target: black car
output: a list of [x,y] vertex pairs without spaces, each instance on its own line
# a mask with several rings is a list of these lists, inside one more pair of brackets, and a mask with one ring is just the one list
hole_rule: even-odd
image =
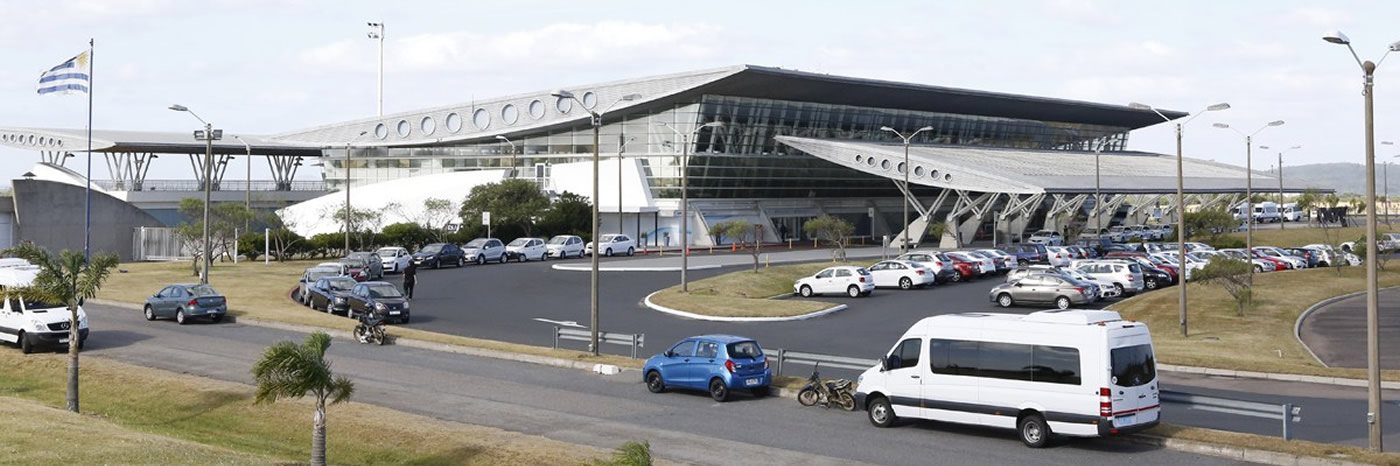
[[351,278],[342,276],[330,278],[322,278],[318,280],[309,287],[310,297],[310,307],[314,310],[322,310],[330,313],[348,315],[349,304],[348,300],[352,290],[357,282]]
[[1148,267],[1140,263],[1144,279],[1144,287],[1148,290],[1153,290],[1171,285],[1172,281],[1171,275],[1167,272],[1161,269],[1153,267]]
[[412,259],[414,263],[421,267],[428,267],[437,268],[448,265],[459,267],[465,264],[465,254],[463,250],[455,244],[449,243],[433,243],[425,246],[418,252],[413,255]]
[[392,283],[380,281],[370,281],[356,284],[352,289],[348,299],[349,305],[349,317],[356,320],[360,315],[372,312],[386,322],[395,323],[406,323],[410,320],[409,303],[401,292]]
[[1306,260],[1309,268],[1314,268],[1319,266],[1320,260],[1320,255],[1317,251],[1301,248],[1290,248],[1284,250],[1294,256],[1302,258]]
[[1017,259],[1018,263],[1031,263],[1044,262],[1046,255],[1046,251],[1043,245],[1035,245],[1027,243],[1022,243],[1018,244],[1002,244],[996,248],[1015,256]]

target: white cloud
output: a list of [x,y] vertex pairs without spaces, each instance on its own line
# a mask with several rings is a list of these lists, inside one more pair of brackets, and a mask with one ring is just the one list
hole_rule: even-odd
[[1096,0],[1055,0],[1045,4],[1044,8],[1047,13],[1058,18],[1088,24],[1108,24],[1118,22],[1120,17],[1108,9],[1101,8]]
[[1288,12],[1285,16],[1286,20],[1295,24],[1326,28],[1329,27],[1335,27],[1353,22],[1351,15],[1341,11],[1318,7],[1298,7]]
[[1287,47],[1282,43],[1276,42],[1271,42],[1265,43],[1245,41],[1236,41],[1233,45],[1226,50],[1227,55],[1241,58],[1254,59],[1267,59],[1272,61],[1290,56],[1295,52]]
[[284,106],[297,106],[305,103],[310,100],[310,94],[304,90],[286,89],[280,90],[271,90],[260,93],[257,97],[257,101],[267,104],[272,104]]
[[1141,99],[1149,99],[1154,101],[1154,105],[1164,106],[1163,102],[1182,97],[1195,95],[1196,91],[1190,80],[1181,77],[1152,75],[1117,75],[1115,76],[1090,76],[1071,79],[1062,87],[1058,97],[1104,102],[1124,103]]

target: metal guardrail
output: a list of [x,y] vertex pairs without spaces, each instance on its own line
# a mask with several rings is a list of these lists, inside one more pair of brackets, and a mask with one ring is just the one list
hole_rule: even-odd
[[[600,345],[604,343],[631,346],[631,358],[638,358],[639,350],[644,346],[645,334],[628,334],[600,331],[599,336]],[[553,337],[553,348],[558,350],[561,340],[592,342],[592,331],[568,328],[555,326]]]
[[1301,408],[1290,403],[1278,404],[1236,400],[1163,390],[1159,394],[1161,402],[1183,405],[1189,409],[1193,409],[1267,419],[1280,420],[1282,424],[1282,438],[1286,441],[1291,439],[1290,428],[1290,422],[1301,422]]
[[815,365],[819,363],[825,367],[830,367],[854,370],[865,370],[878,364],[878,360],[872,359],[854,358],[823,354],[785,350],[780,348],[769,348],[764,351],[769,356],[770,362],[775,362],[774,376],[781,376],[785,363],[791,363],[807,365]]
[[[261,192],[280,191],[327,191],[327,184],[321,180],[299,180],[289,181],[257,180],[248,181],[242,180],[225,180],[213,184],[212,191],[244,191],[248,190]],[[203,190],[203,183],[197,180],[146,180],[142,181],[126,180],[93,180],[93,184],[107,191],[167,191],[190,192]]]

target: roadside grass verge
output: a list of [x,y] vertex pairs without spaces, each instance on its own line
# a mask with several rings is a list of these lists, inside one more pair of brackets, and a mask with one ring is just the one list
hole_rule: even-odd
[[[157,435],[208,445],[206,451],[230,450],[246,455],[257,455],[281,462],[304,462],[309,455],[313,403],[310,399],[280,401],[275,404],[253,405],[254,387],[141,367],[97,357],[87,357],[82,368],[82,404],[86,415],[98,417],[133,432],[134,436]],[[328,459],[335,464],[575,464],[609,456],[607,450],[487,427],[448,422],[360,403],[333,405],[328,412]],[[61,354],[23,354],[12,350],[0,352],[0,397],[21,398],[52,407],[64,406],[66,356]],[[101,436],[72,435],[66,430],[52,430],[40,440],[47,444],[38,450],[86,450],[70,442],[98,445]],[[204,457],[191,461],[145,461],[142,456],[125,457],[100,457],[99,461],[80,461],[76,463],[167,464],[210,464]],[[32,418],[4,416],[6,433],[30,430]],[[63,448],[55,448],[53,432],[64,432]],[[113,453],[145,454],[116,447]],[[63,417],[51,416],[45,421],[63,421]],[[241,456],[225,454],[235,461]],[[7,456],[17,451],[6,448]],[[259,462],[255,456],[245,462]]]
[[[1318,243],[1336,246],[1343,242],[1356,240],[1365,236],[1365,229],[1361,226],[1343,228],[1337,227],[1329,227],[1324,235],[1324,229],[1317,227],[1307,227],[1302,224],[1290,224],[1286,229],[1256,229],[1253,233],[1253,242],[1257,246],[1295,247]],[[1246,236],[1244,232],[1232,232],[1221,236],[1244,241]]]
[[[1162,363],[1240,370],[1354,378],[1365,378],[1364,369],[1326,368],[1315,362],[1293,335],[1295,321],[1304,310],[1325,299],[1365,289],[1365,269],[1361,267],[1344,267],[1255,274],[1254,306],[1242,316],[1237,315],[1233,298],[1219,286],[1189,284],[1188,295],[1189,338],[1180,337],[1177,289],[1169,288],[1144,294],[1113,304],[1110,309],[1118,311],[1124,318],[1148,323],[1158,358]],[[1380,287],[1400,285],[1400,273],[1393,270],[1379,272]],[[1400,370],[1382,371],[1386,380],[1400,380]]]
[[[0,445],[4,445],[4,464],[187,464],[262,465],[278,464],[278,460],[235,452],[230,450],[133,430],[101,418],[72,413],[60,408],[51,407],[32,401],[8,397],[0,397],[0,419],[6,419],[4,428],[0,430]],[[54,435],[62,433],[61,441]]]
[[756,272],[747,267],[739,270],[689,283],[689,292],[681,292],[679,285],[667,288],[652,296],[652,301],[658,305],[702,315],[721,317],[792,317],[819,311],[832,307],[832,303],[799,299],[772,300],[766,298],[791,294],[793,283],[799,278],[812,275],[824,268],[836,265],[850,265],[827,262],[817,262],[774,266],[761,268]]
[[1400,465],[1400,454],[1373,452],[1361,447],[1322,443],[1300,440],[1284,441],[1281,437],[1264,436],[1202,428],[1163,424],[1144,432],[1144,436],[1152,436],[1248,449],[1267,451],[1326,459],[1385,465]]
[[[290,261],[265,265],[259,261],[245,263],[215,263],[210,276],[210,284],[227,297],[231,314],[238,318],[249,318],[348,331],[353,329],[355,322],[344,317],[311,310],[289,299],[288,295],[305,269],[323,261]],[[120,264],[128,273],[113,273],[99,294],[99,299],[143,305],[146,299],[168,284],[199,281],[191,273],[188,261],[175,262],[153,262]],[[619,356],[606,355],[594,356],[586,352],[567,350],[451,335],[391,325],[389,332],[390,336],[491,350],[640,368],[642,361]],[[397,275],[386,275],[385,280],[398,281]]]

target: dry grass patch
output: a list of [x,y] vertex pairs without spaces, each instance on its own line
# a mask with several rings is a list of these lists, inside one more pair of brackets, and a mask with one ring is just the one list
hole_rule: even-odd
[[1298,440],[1285,441],[1281,438],[1201,428],[1163,424],[1145,432],[1146,435],[1242,448],[1268,451],[1312,457],[1372,464],[1389,465],[1400,465],[1400,454],[1372,452],[1364,448],[1359,447]]
[[[1323,228],[1313,227],[1296,226],[1291,225],[1285,229],[1256,229],[1253,233],[1253,241],[1256,246],[1263,245],[1281,247],[1297,247],[1312,244],[1330,244],[1334,246],[1347,241],[1353,241],[1366,235],[1364,227],[1350,227],[1344,228],[1334,227],[1328,228],[1325,235]],[[1236,238],[1243,242],[1246,235],[1242,232],[1227,233],[1221,236]]]
[[810,313],[833,307],[832,303],[799,299],[774,300],[765,298],[791,294],[793,283],[799,278],[812,275],[824,268],[836,265],[855,265],[848,263],[817,262],[774,266],[761,268],[756,272],[749,268],[689,283],[689,293],[681,293],[679,285],[667,288],[651,297],[653,302],[666,307],[703,315],[722,317],[791,317]]
[[[1241,316],[1237,315],[1233,299],[1220,286],[1189,284],[1188,305],[1189,338],[1181,338],[1179,330],[1177,289],[1172,288],[1146,293],[1110,306],[1128,319],[1146,322],[1151,330],[1158,357],[1163,363],[1241,370],[1357,378],[1365,378],[1363,369],[1327,368],[1317,364],[1293,335],[1295,322],[1301,313],[1314,304],[1329,298],[1365,289],[1365,269],[1360,266],[1255,274],[1254,307]],[[1400,271],[1380,271],[1379,278],[1382,287],[1400,285]],[[1387,380],[1400,380],[1400,371],[1382,371]]]
[[[84,360],[82,402],[86,413],[104,418],[119,426],[144,434],[166,436],[211,446],[210,451],[228,450],[286,461],[305,462],[310,448],[312,401],[291,400],[273,405],[253,405],[253,387],[146,368],[90,356]],[[353,402],[328,408],[328,459],[336,464],[573,464],[609,456],[607,450],[486,427],[443,421]],[[54,407],[63,406],[66,359],[62,354],[21,355],[16,351],[0,351],[0,396],[23,398]],[[104,457],[101,461],[77,463],[211,463],[207,461],[145,461],[140,457]],[[15,431],[18,425],[29,425],[30,418],[4,416],[7,431]],[[65,435],[65,441],[101,441],[83,436]]]

